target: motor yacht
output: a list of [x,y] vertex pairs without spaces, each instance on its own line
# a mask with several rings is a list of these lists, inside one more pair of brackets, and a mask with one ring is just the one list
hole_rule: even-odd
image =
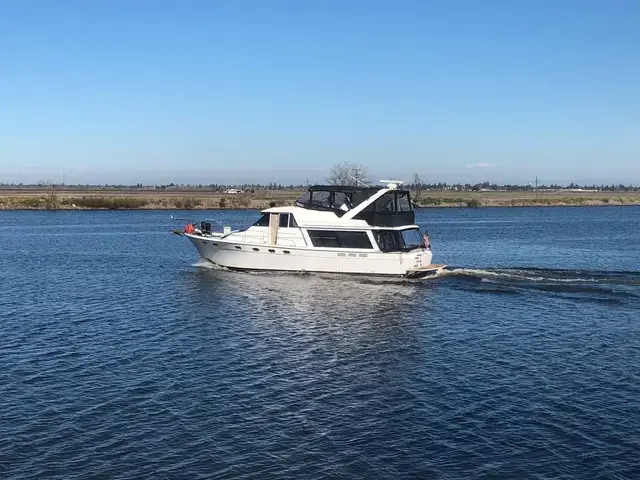
[[432,253],[428,235],[415,224],[415,214],[409,190],[401,188],[402,181],[380,181],[383,186],[373,187],[323,185],[310,186],[305,194],[289,206],[268,208],[261,211],[261,215],[249,228],[234,231],[225,225],[223,232],[212,231],[211,222],[201,221],[199,228],[190,223],[179,233],[191,241],[202,258],[219,266],[234,270],[254,270],[288,272],[318,272],[394,276],[414,278],[440,273],[445,265],[431,263]]

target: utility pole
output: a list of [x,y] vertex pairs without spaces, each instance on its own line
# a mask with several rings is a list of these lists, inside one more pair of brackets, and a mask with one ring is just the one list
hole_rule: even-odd
[[536,179],[535,196],[536,200],[538,197],[538,178],[536,175]]

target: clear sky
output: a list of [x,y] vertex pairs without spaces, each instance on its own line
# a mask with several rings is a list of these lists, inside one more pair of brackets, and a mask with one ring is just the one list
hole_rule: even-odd
[[609,182],[640,183],[640,2],[636,0],[449,0],[445,1],[273,0],[174,0],[19,0],[0,2],[0,181],[61,180],[63,173],[67,182],[200,182],[273,181],[285,183],[323,180],[333,163],[348,161],[366,165],[375,180],[390,177],[410,180],[414,170],[426,181],[488,181],[528,183],[538,176],[542,182]]

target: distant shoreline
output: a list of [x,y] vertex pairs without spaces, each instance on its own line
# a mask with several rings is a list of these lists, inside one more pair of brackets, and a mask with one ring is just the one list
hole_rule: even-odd
[[[273,204],[280,206],[292,205],[303,193],[302,191],[261,191],[251,194],[227,194],[215,192],[191,191],[178,191],[172,192],[148,190],[68,190],[0,189],[0,210],[203,210],[262,210]],[[418,207],[425,208],[445,207],[452,208],[567,206],[603,206],[640,205],[640,192],[577,192],[561,191],[536,193],[531,191],[519,192],[491,192],[422,191],[419,195],[412,191],[412,196]]]

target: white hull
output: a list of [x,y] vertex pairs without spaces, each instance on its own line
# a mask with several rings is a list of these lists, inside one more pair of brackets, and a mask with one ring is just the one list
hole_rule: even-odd
[[399,252],[387,253],[376,251],[355,249],[346,253],[343,249],[315,248],[260,244],[256,243],[232,242],[213,237],[185,234],[195,246],[201,257],[217,265],[231,269],[297,272],[315,272],[406,276],[411,269],[426,268],[431,264],[432,254],[429,249],[416,249],[410,252]]

